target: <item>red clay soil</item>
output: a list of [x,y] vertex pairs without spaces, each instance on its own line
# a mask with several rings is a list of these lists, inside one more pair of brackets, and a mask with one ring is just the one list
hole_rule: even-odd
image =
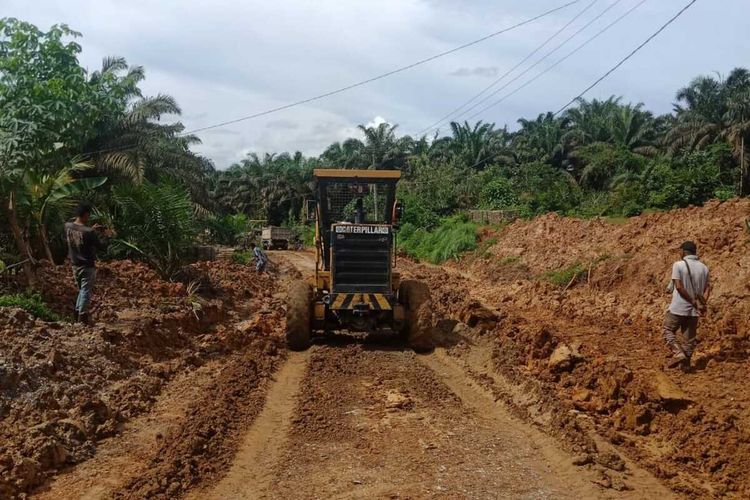
[[[203,276],[207,293],[188,297],[185,284],[165,282],[143,264],[122,261],[102,263],[99,268],[92,327],[64,322],[50,323],[39,320],[18,309],[0,309],[0,498],[21,497],[62,469],[87,459],[95,453],[97,442],[118,432],[124,422],[149,409],[164,385],[178,373],[194,369],[210,357],[244,348],[248,342],[234,329],[225,328],[222,321],[225,316],[239,314],[234,306],[243,300],[243,307],[258,312],[246,330],[264,334],[274,329],[264,323],[280,322],[276,316],[264,316],[261,304],[267,303],[275,282],[267,277],[260,277],[245,267],[229,263],[201,263],[193,266],[190,274]],[[69,266],[48,266],[40,272],[42,295],[59,314],[68,315],[76,296]],[[242,285],[227,288],[224,283],[232,280]]]
[[[178,498],[198,484],[206,484],[221,478],[229,467],[242,441],[242,435],[263,408],[267,386],[280,361],[284,358],[285,349],[282,344],[280,330],[272,337],[256,336],[259,331],[251,332],[248,338],[252,339],[240,354],[233,355],[227,362],[214,385],[216,391],[206,395],[192,406],[183,426],[171,435],[160,437],[154,459],[150,463],[148,473],[132,481],[115,493],[115,498]],[[281,325],[281,315],[273,318],[275,325]]]
[[[595,454],[596,448],[581,430],[581,422],[592,422],[598,432],[622,452],[645,466],[676,492],[689,497],[750,497],[750,391],[746,382],[750,376],[750,234],[744,222],[750,217],[750,199],[635,217],[626,221],[580,220],[550,215],[483,233],[488,241],[481,250],[444,270],[416,265],[410,272],[430,282],[438,314],[463,322],[456,330],[465,341],[491,340],[494,370],[536,396],[525,399],[512,394],[499,394],[527,417],[558,432],[575,451]],[[703,261],[710,267],[713,285],[709,315],[700,321],[699,342],[692,371],[662,370],[667,356],[659,328],[670,296],[665,292],[672,263],[680,257],[675,249],[686,238],[696,241]],[[548,274],[577,264],[584,271],[560,286],[549,281]],[[461,357],[463,341],[454,339],[449,353]]]

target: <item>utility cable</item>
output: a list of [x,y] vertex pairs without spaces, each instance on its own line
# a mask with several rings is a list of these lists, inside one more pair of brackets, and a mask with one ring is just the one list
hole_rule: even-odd
[[556,116],[585,95],[589,91],[599,84],[654,39],[685,12],[697,2],[697,0],[692,0],[687,4],[655,32],[608,71],[594,82],[581,93],[566,104],[555,113]]
[[[555,113],[554,116],[558,115],[568,107],[586,94],[590,90],[612,73],[644,47],[676,20],[698,0],[691,0],[688,4],[637,47],[595,82]],[[492,155],[478,162],[469,168],[472,169],[494,158],[500,153]],[[521,89],[533,80],[531,80],[514,91],[514,93]],[[643,1],[625,14],[626,15],[633,10],[642,4],[645,0]],[[571,52],[566,58],[573,54]],[[546,71],[537,76],[537,77],[546,72]],[[498,103],[494,103],[491,107]],[[556,65],[563,60],[555,64]]]
[[216,124],[198,128],[181,134],[186,135],[222,127],[267,115],[332,96],[391,76],[424,64],[445,56],[459,51],[538,20],[579,2],[582,0],[573,0],[536,16],[462,45],[381,74],[349,85],[308,98],[239,118],[222,122]]
[[530,53],[514,66],[499,77],[477,94],[433,123],[416,134],[418,137],[431,130],[439,127],[444,121],[460,111],[474,101],[482,96],[524,64],[543,48],[584,14],[598,1],[593,0],[582,10],[575,15],[572,19],[538,46]]
[[[625,18],[645,3],[648,0],[641,0],[641,1],[607,25],[598,32],[569,52],[569,53],[541,72],[512,91],[468,117],[470,119],[476,117],[506,100],[528,86],[577,53]],[[537,62],[542,62],[545,58]],[[514,80],[510,80],[509,85]]]

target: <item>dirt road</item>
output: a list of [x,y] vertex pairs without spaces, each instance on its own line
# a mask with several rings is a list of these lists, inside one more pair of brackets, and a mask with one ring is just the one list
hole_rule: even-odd
[[[622,492],[600,489],[601,472],[594,468],[582,469],[573,465],[574,458],[561,450],[553,440],[510,414],[487,390],[476,383],[440,349],[431,355],[419,356],[397,344],[359,342],[338,338],[314,345],[308,352],[291,356],[279,372],[268,392],[265,408],[244,436],[243,442],[227,475],[218,484],[193,492],[193,498],[491,498],[639,497],[657,495],[670,496],[657,482],[646,475],[627,473],[629,482],[619,478]],[[276,253],[276,258],[295,266],[303,274],[314,269],[311,254]]]
[[[211,363],[172,382],[158,398],[151,413],[131,422],[120,436],[102,444],[96,456],[63,475],[39,492],[45,498],[382,498],[617,498],[672,497],[655,478],[622,459],[599,463],[564,446],[532,424],[517,417],[497,394],[514,390],[511,384],[490,374],[491,350],[479,343],[463,342],[464,356],[450,356],[446,345],[427,355],[418,355],[398,343],[338,337],[318,342],[305,353],[277,353],[282,324],[267,328],[270,340]],[[310,253],[274,252],[271,257],[288,281],[310,274],[314,268]]]

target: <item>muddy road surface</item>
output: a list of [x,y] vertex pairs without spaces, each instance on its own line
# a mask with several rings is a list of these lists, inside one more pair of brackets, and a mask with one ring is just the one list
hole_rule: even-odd
[[[488,389],[477,383],[440,348],[428,355],[418,355],[392,340],[337,337],[318,341],[308,352],[290,354],[269,387],[264,408],[245,434],[232,464],[220,481],[194,490],[188,497],[195,498],[569,498],[639,498],[656,495],[671,496],[653,478],[635,469],[615,474],[621,491],[601,486],[602,472],[595,467],[582,468],[574,465],[576,458],[562,448],[551,438],[511,414]],[[270,259],[295,267],[303,277],[314,270],[312,253],[276,252]]]
[[[606,462],[578,452],[576,448],[544,432],[543,427],[518,417],[500,394],[514,391],[513,384],[491,374],[491,350],[478,341],[463,341],[461,357],[450,355],[450,346],[443,345],[430,354],[419,355],[394,340],[341,337],[318,339],[306,353],[286,352],[281,343],[283,327],[270,319],[265,333],[239,322],[232,327],[258,336],[257,341],[225,358],[215,360],[172,381],[158,397],[151,412],[130,422],[121,434],[101,444],[95,457],[65,472],[36,493],[41,498],[192,498],[196,499],[317,498],[672,498],[672,494],[653,477],[630,462],[619,459]],[[270,257],[278,269],[278,289],[269,299],[268,318],[278,318],[285,286],[292,280],[303,279],[314,271],[314,254],[303,252],[272,252]]]

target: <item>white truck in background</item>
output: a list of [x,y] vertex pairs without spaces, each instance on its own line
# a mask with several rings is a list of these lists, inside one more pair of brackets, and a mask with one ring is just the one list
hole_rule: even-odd
[[263,227],[261,231],[261,240],[263,248],[267,250],[275,250],[279,249],[284,250],[288,249],[295,238],[295,234],[292,229],[273,226]]

